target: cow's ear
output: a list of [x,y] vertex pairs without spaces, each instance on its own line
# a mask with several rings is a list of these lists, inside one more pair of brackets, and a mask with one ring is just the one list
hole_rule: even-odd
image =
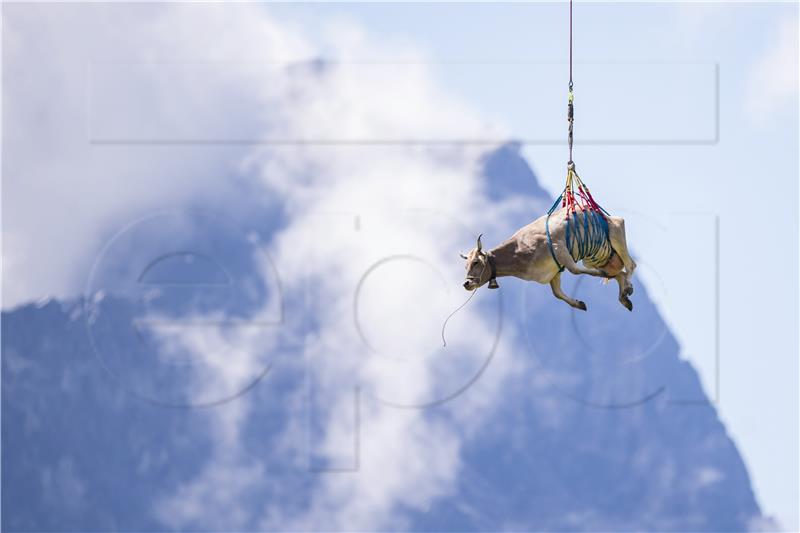
[[465,260],[469,258],[463,253],[459,253],[460,257]]

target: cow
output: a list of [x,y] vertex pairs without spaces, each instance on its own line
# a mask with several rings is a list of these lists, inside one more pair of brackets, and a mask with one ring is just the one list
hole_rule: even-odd
[[[619,217],[603,215],[580,209],[571,214],[573,224],[568,224],[567,209],[563,208],[549,215],[545,215],[520,229],[511,237],[492,249],[485,251],[479,235],[476,246],[467,254],[460,254],[466,261],[467,274],[463,287],[470,292],[488,283],[490,288],[498,288],[497,277],[511,276],[550,285],[554,296],[575,308],[586,311],[585,302],[568,297],[561,289],[561,274],[564,269],[576,275],[582,274],[616,280],[619,286],[619,302],[630,311],[634,310],[630,297],[633,293],[631,279],[636,266],[627,249],[624,220]],[[587,237],[583,229],[589,226],[583,222],[586,216],[600,216],[604,221],[597,246],[587,252],[580,244],[580,240]],[[571,251],[567,245],[568,232],[572,232]]]

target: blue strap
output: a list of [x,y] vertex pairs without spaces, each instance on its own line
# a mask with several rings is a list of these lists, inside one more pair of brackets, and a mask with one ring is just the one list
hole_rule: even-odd
[[553,213],[562,200],[563,198],[563,191],[561,194],[555,201],[547,213],[549,215]]
[[[602,214],[595,211],[582,211],[583,222],[582,226],[577,212],[573,212],[571,217],[566,218],[566,231],[565,240],[568,252],[576,262],[587,257],[591,257],[602,250],[608,239],[608,221]],[[549,219],[563,199],[563,191],[549,210],[546,222],[546,234],[551,255],[561,273],[565,268],[556,257],[549,227]],[[577,247],[574,255],[573,246]],[[603,213],[608,213],[601,207]]]
[[593,256],[602,250],[608,239],[608,221],[602,214],[594,211],[573,212],[566,220],[566,230],[565,241],[570,254],[575,261],[579,261],[585,258]]
[[565,218],[566,223],[565,234],[565,242],[567,247],[567,251],[572,255],[573,239],[573,231],[572,220],[569,218],[569,214]]
[[597,251],[598,243],[596,231],[592,231],[595,229],[595,212],[588,212],[583,211],[585,239],[584,258],[592,255]]
[[559,272],[563,272],[564,268],[559,262],[556,257],[554,250],[550,232],[549,227],[549,219],[552,214],[555,210],[558,205],[561,201],[563,197],[563,192],[556,200],[553,205],[548,212],[546,220],[546,234],[548,242],[549,249],[552,257],[559,269]]

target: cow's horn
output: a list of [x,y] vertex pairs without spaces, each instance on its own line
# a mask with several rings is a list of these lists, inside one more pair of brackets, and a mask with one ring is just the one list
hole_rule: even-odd
[[460,257],[466,260],[467,259],[468,259],[467,255],[466,255],[463,253],[459,253]]
[[481,240],[482,234],[480,234],[477,239],[477,251],[480,253],[482,250],[482,244]]

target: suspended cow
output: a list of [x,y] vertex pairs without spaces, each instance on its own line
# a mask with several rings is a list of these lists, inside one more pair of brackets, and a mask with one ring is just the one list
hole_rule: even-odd
[[[585,302],[571,298],[564,294],[560,284],[561,272],[565,269],[576,275],[585,274],[609,279],[613,278],[619,283],[619,301],[631,312],[634,306],[628,297],[634,292],[630,280],[636,266],[627,249],[624,222],[623,218],[606,215],[590,210],[563,208],[557,211],[551,210],[548,214],[520,229],[509,239],[488,251],[484,251],[480,235],[477,241],[477,246],[466,255],[461,255],[466,261],[467,275],[463,287],[471,291],[487,283],[491,289],[498,288],[496,277],[512,276],[528,281],[550,284],[554,296],[581,310],[587,310]],[[560,202],[560,197],[554,207]]]
[[624,220],[610,215],[595,201],[588,188],[577,174],[573,160],[573,137],[574,107],[572,69],[572,0],[570,0],[569,90],[567,110],[569,155],[565,188],[546,215],[520,229],[509,239],[489,251],[483,251],[480,235],[476,247],[465,256],[467,275],[463,287],[471,291],[487,283],[490,289],[499,288],[496,277],[511,276],[541,283],[549,283],[555,296],[577,309],[586,310],[586,303],[566,296],[559,285],[564,268],[574,274],[586,274],[608,279],[613,278],[619,283],[619,301],[631,312],[634,306],[628,297],[634,292],[630,281],[636,266],[627,249]]

